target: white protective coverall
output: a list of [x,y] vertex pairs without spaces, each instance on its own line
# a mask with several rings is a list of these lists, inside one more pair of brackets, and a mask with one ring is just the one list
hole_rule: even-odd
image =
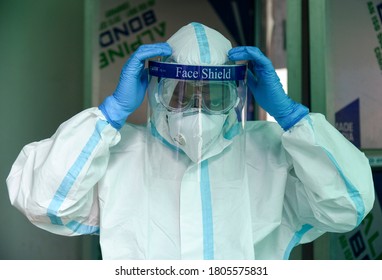
[[[285,132],[277,123],[264,121],[252,121],[246,123],[244,134],[228,138],[225,144],[199,162],[193,162],[184,157],[174,156],[177,152],[160,142],[154,133],[147,133],[149,127],[126,124],[119,130],[110,125],[99,108],[91,108],[81,112],[62,124],[51,138],[29,144],[24,147],[17,158],[7,179],[10,201],[18,209],[35,225],[50,232],[63,235],[99,234],[103,259],[288,259],[291,251],[296,245],[312,241],[326,232],[347,232],[357,226],[371,209],[374,201],[374,188],[368,159],[339,133],[321,114],[311,113]],[[147,162],[179,175],[168,181],[164,179],[152,180],[147,176]],[[227,180],[238,161],[244,163],[243,176],[237,180]],[[235,150],[240,137],[245,137],[245,156]],[[160,151],[162,162],[156,162],[155,151]],[[153,154],[147,153],[146,147],[149,142],[152,146]]]

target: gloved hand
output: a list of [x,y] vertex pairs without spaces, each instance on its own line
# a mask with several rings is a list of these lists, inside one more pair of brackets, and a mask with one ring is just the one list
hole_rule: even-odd
[[309,113],[309,109],[301,104],[295,102],[286,95],[281,84],[278,76],[274,69],[271,61],[256,47],[246,46],[236,47],[227,52],[229,59],[234,61],[241,60],[249,60],[253,62],[255,75],[250,71],[247,72],[247,83],[254,96],[255,99],[262,108],[275,118],[275,119],[285,131],[292,127],[305,116]]
[[148,83],[148,76],[147,69],[144,69],[145,60],[157,56],[166,56],[171,55],[172,51],[168,43],[157,43],[155,44],[141,45],[125,64],[122,69],[119,82],[113,94],[107,97],[99,107],[102,112],[110,124],[116,129],[120,129],[125,122],[128,116],[140,106],[144,99],[144,97]]

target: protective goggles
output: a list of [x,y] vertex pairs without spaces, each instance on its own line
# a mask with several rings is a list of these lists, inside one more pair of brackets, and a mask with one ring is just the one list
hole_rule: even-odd
[[239,99],[238,94],[238,82],[245,79],[246,65],[208,66],[202,66],[186,65],[149,61],[149,75],[158,77],[158,98],[162,105],[169,111],[182,112],[192,108],[201,109],[210,114],[221,114],[227,112],[237,105]]

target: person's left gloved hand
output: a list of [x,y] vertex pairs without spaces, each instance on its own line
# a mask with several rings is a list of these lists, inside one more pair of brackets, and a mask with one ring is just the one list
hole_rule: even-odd
[[120,129],[125,122],[128,116],[138,108],[141,104],[143,102],[148,83],[148,78],[147,69],[144,69],[145,60],[157,56],[169,56],[172,52],[170,45],[167,43],[158,43],[154,44],[141,45],[133,55],[129,59],[123,67],[120,75],[120,79],[117,87],[113,94],[107,97],[99,107],[103,114],[111,125],[116,129]]
[[270,60],[256,47],[243,46],[241,47],[235,47],[228,52],[229,59],[234,61],[241,60],[247,60],[252,61],[254,68],[254,74],[250,71],[247,72],[247,83],[254,96],[255,99],[262,108],[275,118],[275,119],[285,131],[289,129],[309,113],[309,109],[301,104],[295,102],[286,95],[281,84],[278,76]]

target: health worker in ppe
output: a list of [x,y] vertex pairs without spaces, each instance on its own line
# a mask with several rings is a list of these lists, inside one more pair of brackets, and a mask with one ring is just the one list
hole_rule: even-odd
[[[291,251],[296,245],[312,241],[326,232],[347,232],[358,226],[371,209],[374,201],[374,188],[368,159],[319,114],[310,113],[306,107],[288,98],[270,61],[258,48],[249,46],[232,47],[231,43],[217,31],[194,21],[183,27],[164,43],[141,45],[124,66],[116,90],[97,108],[86,109],[62,124],[51,138],[26,145],[17,158],[7,179],[10,201],[36,226],[54,233],[64,235],[99,234],[103,259],[288,259]],[[246,89],[247,85],[253,94],[257,103],[274,117],[277,122],[257,121],[246,121]],[[147,126],[139,126],[126,123],[127,117],[141,105],[147,90],[149,105]],[[249,71],[246,64],[249,60],[253,65],[253,72]]]

